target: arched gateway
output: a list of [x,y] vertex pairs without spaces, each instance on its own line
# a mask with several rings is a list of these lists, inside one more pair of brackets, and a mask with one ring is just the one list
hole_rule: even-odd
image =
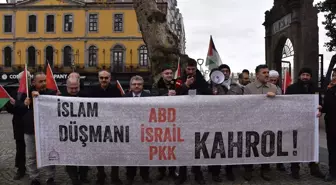
[[319,64],[318,27],[317,9],[313,5],[313,0],[274,0],[274,4],[271,10],[265,12],[265,21],[263,24],[266,30],[265,44],[266,52],[266,63],[270,68],[275,69],[281,73],[281,67],[283,55],[283,49],[288,38],[290,40],[293,46],[294,54],[293,64],[294,74],[292,74],[293,79],[296,80],[301,67],[310,67],[313,71],[313,79],[317,85],[318,77]]

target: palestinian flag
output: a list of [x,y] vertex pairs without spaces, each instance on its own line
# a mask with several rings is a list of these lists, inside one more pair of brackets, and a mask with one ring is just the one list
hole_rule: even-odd
[[209,45],[208,52],[206,60],[206,64],[204,65],[208,66],[209,70],[213,70],[212,69],[217,67],[222,64],[222,62],[218,52],[217,51],[215,45],[213,41],[212,36],[210,36],[210,41]]
[[0,109],[4,107],[10,99],[10,97],[6,90],[3,88],[4,87],[0,85]]

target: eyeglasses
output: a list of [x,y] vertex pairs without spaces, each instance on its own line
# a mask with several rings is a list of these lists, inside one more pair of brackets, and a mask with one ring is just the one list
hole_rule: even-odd
[[101,77],[103,76],[99,77],[101,80],[105,79],[106,80],[110,77]]

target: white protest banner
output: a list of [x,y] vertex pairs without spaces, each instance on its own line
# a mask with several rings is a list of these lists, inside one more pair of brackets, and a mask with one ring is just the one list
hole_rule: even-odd
[[59,165],[116,166],[172,166],[250,164],[302,162],[318,161],[318,119],[316,118],[318,99],[316,95],[306,95],[278,96],[274,98],[268,98],[264,95],[222,96],[177,96],[130,98],[84,98],[41,95],[34,100],[35,135],[36,139],[38,166]]

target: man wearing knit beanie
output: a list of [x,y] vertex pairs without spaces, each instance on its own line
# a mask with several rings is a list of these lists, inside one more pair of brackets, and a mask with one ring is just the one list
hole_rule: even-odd
[[[314,86],[312,82],[312,70],[309,68],[304,67],[306,68],[302,68],[299,72],[299,78],[297,82],[289,86],[285,92],[287,93],[285,94],[315,94],[316,90],[317,90]],[[311,175],[320,178],[324,178],[324,176],[320,170],[318,164],[314,162],[310,162],[312,163],[309,163],[310,171]],[[292,177],[295,179],[299,179],[300,177],[299,171],[300,169],[299,163],[292,163],[291,166]]]

